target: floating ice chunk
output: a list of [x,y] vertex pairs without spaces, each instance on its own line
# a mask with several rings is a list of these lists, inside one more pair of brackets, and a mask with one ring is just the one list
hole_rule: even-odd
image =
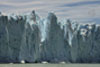
[[14,63],[10,63],[8,64],[12,64]]
[[43,64],[47,64],[49,62],[45,61],[42,61]]
[[25,61],[23,60],[20,62],[23,64],[25,64]]
[[65,64],[67,63],[63,61],[61,62],[59,63],[61,64]]

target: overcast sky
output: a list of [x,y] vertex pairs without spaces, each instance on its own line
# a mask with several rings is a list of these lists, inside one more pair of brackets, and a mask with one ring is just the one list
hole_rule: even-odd
[[76,21],[85,23],[90,22],[90,23],[94,22],[95,23],[99,23],[100,25],[100,0],[0,0],[0,11],[4,13],[23,13],[32,12],[30,11],[35,10],[38,15],[42,17],[46,17],[47,16],[49,12],[53,12],[60,18],[69,18]]

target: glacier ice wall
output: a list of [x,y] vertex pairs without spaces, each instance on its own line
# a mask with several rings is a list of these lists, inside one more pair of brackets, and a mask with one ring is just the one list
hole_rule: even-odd
[[55,14],[51,13],[48,14],[47,18],[43,19],[40,18],[35,12],[36,11],[31,11],[33,12],[23,15],[17,15],[13,14],[7,15],[0,15],[0,62],[2,63],[7,62],[20,62],[23,60],[26,62],[33,63],[46,61],[52,63],[66,62],[77,63],[96,63],[100,62],[100,25],[92,24],[82,24],[75,22],[72,21],[68,19],[66,20],[58,21],[58,20]]

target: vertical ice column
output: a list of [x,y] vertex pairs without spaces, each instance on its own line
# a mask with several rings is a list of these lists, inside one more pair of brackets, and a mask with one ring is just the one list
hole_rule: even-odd
[[8,32],[7,25],[8,21],[7,16],[1,15],[0,16],[0,61],[1,63],[8,62],[10,61],[8,55],[8,49],[9,47],[8,40],[9,42],[8,37]]
[[[92,54],[93,47],[94,43],[94,39],[95,27],[96,29],[95,25],[92,25],[87,24],[83,25],[80,25],[80,28],[78,36],[79,40],[78,38],[79,47],[78,51],[79,49],[78,54],[79,56],[78,61],[81,62],[92,62],[93,61],[92,57],[91,53]],[[91,27],[91,28],[90,29],[90,27]]]
[[21,50],[20,53],[20,57],[19,57],[21,62],[21,60],[23,60],[27,62],[35,62],[39,61],[39,56],[40,58],[39,54],[39,50],[40,38],[40,32],[38,26],[37,19],[36,21],[37,16],[36,16],[35,12],[32,12],[32,13],[28,15],[26,19],[27,19],[26,22],[23,36],[22,43],[20,50]]
[[27,20],[23,17],[25,16],[16,15],[12,15],[14,16],[9,16],[8,22],[7,23],[8,35],[6,35],[10,38],[8,38],[9,40],[8,44],[9,44],[8,49],[8,53],[10,60],[9,58],[10,62],[19,62],[19,56],[21,43],[23,34],[24,34],[25,24],[25,20]]
[[64,39],[63,30],[61,30],[60,26],[57,24],[58,20],[57,22],[57,18],[53,13],[49,13],[49,14],[46,20],[44,20],[46,21],[42,23],[45,24],[42,26],[46,26],[41,28],[45,30],[41,32],[41,34],[45,32],[46,33],[45,37],[46,36],[44,40],[42,40],[41,46],[41,50],[44,52],[41,53],[42,57],[41,59],[45,61],[52,62],[57,62],[66,61],[67,63],[69,55],[67,51],[69,49],[67,45],[65,45]]
[[76,62],[78,57],[78,40],[77,35],[79,27],[79,25],[77,23],[73,22],[72,22],[68,19],[69,20],[65,21],[63,26],[64,32],[64,36],[65,42],[68,44],[65,44],[71,46],[69,47],[70,53],[71,59],[70,57],[71,61],[72,62]]

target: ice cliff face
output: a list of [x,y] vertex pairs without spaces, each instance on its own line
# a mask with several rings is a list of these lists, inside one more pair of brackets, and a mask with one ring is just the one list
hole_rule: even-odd
[[100,62],[100,27],[99,25],[91,24],[81,24],[68,20],[58,21],[57,17],[53,13],[49,13],[47,18],[43,19],[39,19],[41,18],[34,12],[36,11],[32,11],[31,13],[24,15],[13,15],[15,14],[9,15],[0,15],[0,61],[1,63],[6,62],[19,62],[22,60],[24,60],[26,62],[39,62],[46,61],[52,63],[66,62],[77,63],[75,62],[82,63],[87,63]]

